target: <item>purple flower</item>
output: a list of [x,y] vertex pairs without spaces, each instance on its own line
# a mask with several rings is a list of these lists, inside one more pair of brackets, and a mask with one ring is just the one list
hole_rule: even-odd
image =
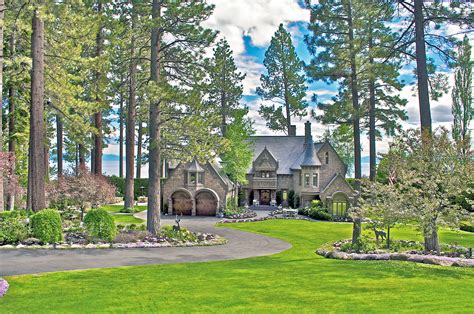
[[6,293],[9,287],[9,285],[7,281],[1,278],[0,279],[0,297],[3,297]]

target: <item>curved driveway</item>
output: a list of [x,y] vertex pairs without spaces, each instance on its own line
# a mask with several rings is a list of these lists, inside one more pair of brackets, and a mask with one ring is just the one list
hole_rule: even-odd
[[[27,274],[46,272],[72,270],[153,264],[164,264],[188,262],[198,262],[237,259],[274,254],[291,248],[290,244],[284,241],[270,237],[226,228],[218,228],[214,226],[218,219],[211,217],[183,217],[181,225],[193,231],[218,234],[228,240],[228,244],[213,246],[188,247],[139,248],[135,249],[82,249],[60,250],[34,250],[30,249],[22,250],[0,250],[0,276]],[[174,224],[174,217],[162,216],[162,224]],[[146,218],[146,212],[142,212],[135,215],[141,218]],[[262,216],[267,213],[258,213]]]

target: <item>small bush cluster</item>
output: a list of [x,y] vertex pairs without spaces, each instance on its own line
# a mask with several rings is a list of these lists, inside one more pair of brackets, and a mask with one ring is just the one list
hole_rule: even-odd
[[332,219],[332,215],[328,213],[327,209],[326,208],[318,207],[314,207],[308,208],[301,208],[297,211],[300,215],[304,215],[317,220],[323,220],[328,221]]
[[161,229],[161,234],[166,237],[171,239],[175,239],[179,241],[188,242],[195,242],[197,239],[196,235],[190,231],[183,227],[178,231],[173,229],[173,226],[167,225],[168,226],[163,226]]
[[53,209],[44,209],[35,214],[31,218],[31,223],[32,235],[39,240],[44,243],[56,243],[61,241],[63,237],[62,228],[61,217],[58,211]]
[[92,238],[105,240],[111,242],[114,238],[117,232],[117,228],[111,215],[105,210],[100,208],[98,209],[91,209],[86,215],[84,220],[84,224],[88,233]]
[[474,224],[469,222],[461,222],[460,225],[460,230],[466,231],[469,232],[474,232]]
[[9,287],[9,285],[7,281],[1,278],[0,279],[0,298],[2,297],[6,294]]
[[12,218],[6,219],[0,221],[0,244],[15,244],[20,242],[28,238],[29,232],[26,222],[23,219],[16,217]]
[[224,212],[224,217],[226,218],[235,219],[239,219],[252,218],[257,216],[257,212],[247,209],[243,208],[239,208],[231,209],[227,208]]

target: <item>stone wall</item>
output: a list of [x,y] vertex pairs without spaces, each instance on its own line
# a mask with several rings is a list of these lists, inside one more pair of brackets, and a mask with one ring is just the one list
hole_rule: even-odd
[[[321,191],[325,189],[329,182],[333,179],[335,174],[341,174],[344,178],[346,174],[346,166],[339,157],[334,149],[329,144],[325,143],[318,153],[318,156],[322,164],[320,171],[320,189]],[[329,154],[329,162],[327,165],[325,156],[327,151]]]
[[170,169],[169,176],[164,183],[163,190],[163,200],[165,204],[168,204],[170,198],[173,192],[179,189],[184,189],[190,192],[193,197],[196,195],[196,192],[202,189],[209,189],[214,191],[219,196],[219,208],[223,209],[226,205],[227,196],[230,192],[225,184],[220,177],[214,170],[210,164],[201,165],[204,170],[204,184],[200,185],[189,185],[185,182],[187,178],[185,169],[187,168],[187,164],[180,163],[175,169]]

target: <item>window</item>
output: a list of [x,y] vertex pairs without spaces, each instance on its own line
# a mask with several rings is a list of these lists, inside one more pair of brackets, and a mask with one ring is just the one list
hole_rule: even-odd
[[285,202],[288,198],[288,196],[287,191],[283,191],[282,196],[282,198]]
[[304,183],[305,181],[304,185],[305,187],[309,187],[310,185],[310,176],[309,174],[305,174],[305,178]]
[[189,172],[189,184],[196,184],[196,174],[195,172],[191,172],[190,174]]
[[200,172],[198,174],[198,184],[203,184],[203,174],[204,173]]
[[317,187],[318,185],[318,175],[317,173],[313,173],[313,187]]
[[347,215],[347,202],[341,201],[334,201],[332,207],[332,214],[335,216],[339,217],[343,217]]
[[326,152],[325,155],[325,163],[328,164],[329,164],[329,152]]
[[299,184],[301,187],[302,183],[302,176],[304,175],[300,174],[299,179]]

